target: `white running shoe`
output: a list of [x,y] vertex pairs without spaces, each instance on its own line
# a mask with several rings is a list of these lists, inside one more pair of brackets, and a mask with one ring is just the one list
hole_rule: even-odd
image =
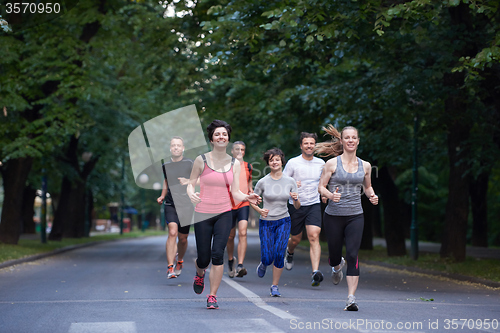
[[345,264],[345,261],[343,257],[342,256],[340,266],[337,272],[334,268],[333,266],[332,269],[332,273],[331,275],[332,281],[334,285],[338,285],[341,281],[343,277],[342,267],[343,268]]
[[284,261],[285,267],[287,270],[291,270],[292,269],[294,264],[293,259],[293,254],[291,254],[288,252],[288,248],[287,248]]
[[346,306],[344,310],[345,311],[358,311],[358,306],[356,302],[356,299],[354,295],[349,295],[347,300],[346,302]]

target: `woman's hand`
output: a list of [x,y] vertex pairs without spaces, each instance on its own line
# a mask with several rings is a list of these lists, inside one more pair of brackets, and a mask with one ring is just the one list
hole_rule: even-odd
[[260,209],[260,215],[264,218],[266,218],[268,216],[269,210],[270,209]]
[[377,205],[378,203],[378,196],[373,193],[372,193],[370,197],[369,198],[370,202],[374,205]]
[[189,179],[183,177],[179,177],[178,179],[181,185],[184,185],[182,186],[188,185],[189,181]]
[[251,193],[247,195],[246,201],[247,201],[255,205],[259,205],[262,200],[262,198],[258,195],[254,193]]
[[334,193],[332,193],[332,199],[330,199],[334,202],[339,202],[341,197],[341,193],[338,192],[339,188],[337,187]]
[[199,196],[199,192],[194,192],[194,193],[190,195],[190,199],[193,204],[197,204],[201,202],[201,200]]
[[290,192],[290,197],[295,201],[299,200],[298,199],[298,193],[296,192]]
[[164,196],[161,196],[157,198],[158,205],[159,203],[161,206],[162,202],[163,204]]

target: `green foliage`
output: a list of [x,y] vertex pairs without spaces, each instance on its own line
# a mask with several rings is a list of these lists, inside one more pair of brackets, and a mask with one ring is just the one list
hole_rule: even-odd
[[122,239],[155,236],[164,236],[166,232],[149,229],[144,232],[140,231],[134,231],[129,233],[119,234],[113,233],[101,234],[89,237],[90,238],[77,238],[65,239],[61,241],[42,243],[38,240],[26,239],[21,239],[18,245],[11,245],[0,243],[0,262],[24,258],[30,256],[50,252],[59,249],[87,243],[110,241]]

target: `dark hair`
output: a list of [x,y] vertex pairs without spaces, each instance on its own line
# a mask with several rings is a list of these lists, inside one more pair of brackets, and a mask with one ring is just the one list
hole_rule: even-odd
[[[343,132],[348,129],[355,130],[358,134],[358,130],[352,126],[345,126],[340,133],[333,125],[330,124],[323,128],[326,133],[332,137],[331,141],[327,142],[317,143],[315,147],[315,153],[321,156],[327,157],[330,156],[337,156],[343,153],[343,149],[342,145],[340,141],[342,137]],[[359,140],[359,133],[358,138]]]
[[316,133],[301,132],[300,139],[300,144],[302,144],[304,138],[313,138],[315,140],[315,144],[318,140],[318,137]]
[[263,156],[263,158],[268,166],[269,164],[269,160],[274,156],[280,156],[282,162],[282,166],[286,164],[285,156],[281,149],[275,147],[266,151]]
[[223,127],[225,128],[228,134],[228,140],[230,140],[230,137],[232,129],[230,125],[224,121],[216,119],[217,120],[212,121],[207,127],[207,130],[209,141],[212,142],[214,133],[216,128]]

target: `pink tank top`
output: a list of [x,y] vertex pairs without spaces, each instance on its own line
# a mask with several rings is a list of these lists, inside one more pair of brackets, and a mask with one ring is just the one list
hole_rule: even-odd
[[233,180],[233,166],[235,159],[232,158],[230,169],[224,173],[215,171],[208,166],[205,155],[201,154],[204,161],[204,169],[200,177],[200,196],[201,202],[196,205],[195,211],[200,213],[217,214],[229,211],[232,209],[230,194],[230,186]]

